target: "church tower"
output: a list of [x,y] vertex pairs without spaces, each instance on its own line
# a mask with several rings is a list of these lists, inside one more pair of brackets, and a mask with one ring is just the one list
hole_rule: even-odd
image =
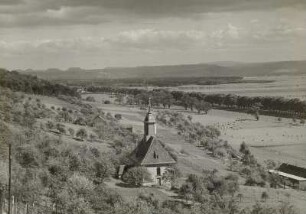
[[148,111],[145,118],[144,123],[144,136],[146,140],[150,138],[151,136],[155,136],[156,134],[156,122],[154,116],[151,111],[151,98],[149,98]]

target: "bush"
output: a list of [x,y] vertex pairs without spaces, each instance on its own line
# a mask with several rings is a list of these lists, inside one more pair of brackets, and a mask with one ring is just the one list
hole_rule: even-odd
[[263,193],[262,191],[261,199],[264,201],[266,201],[269,197],[268,193],[264,191]]
[[81,138],[83,141],[86,137],[87,138],[88,135],[86,129],[82,128],[78,130],[76,134],[76,137]]
[[48,129],[53,129],[54,127],[54,123],[51,121],[47,121],[46,126]]
[[111,102],[108,100],[106,100],[102,103],[106,104],[110,104]]
[[150,181],[151,179],[151,177],[149,173],[145,167],[133,167],[129,169],[124,173],[123,177],[122,177],[125,182],[136,186],[140,186],[142,185],[144,181]]
[[66,132],[65,125],[58,123],[56,126],[57,129],[60,133],[65,134]]
[[93,102],[95,102],[95,98],[91,96],[88,96],[86,99],[86,101]]
[[122,119],[122,115],[120,114],[115,114],[115,116],[114,116],[117,120],[121,120]]
[[68,130],[70,135],[73,137],[75,133],[75,130],[73,128],[69,128]]
[[303,119],[301,119],[300,122],[300,124],[304,125],[305,124],[305,120]]

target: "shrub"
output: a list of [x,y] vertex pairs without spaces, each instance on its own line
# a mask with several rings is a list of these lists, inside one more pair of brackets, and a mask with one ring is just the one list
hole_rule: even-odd
[[303,119],[301,119],[300,122],[300,124],[304,125],[305,124],[305,120]]
[[75,133],[75,130],[73,128],[69,128],[68,130],[70,135],[73,137]]
[[86,101],[93,102],[95,102],[95,98],[91,96],[88,96],[86,99]]
[[46,126],[48,129],[53,129],[54,127],[54,123],[51,121],[47,121]]
[[57,129],[60,133],[65,134],[66,132],[65,125],[58,123],[56,126]]
[[121,120],[122,119],[122,115],[120,114],[115,114],[115,116],[114,116],[117,120]]
[[112,103],[108,100],[105,100],[104,103],[105,104],[109,104]]
[[144,181],[150,181],[151,179],[151,177],[149,173],[145,167],[133,167],[129,169],[124,173],[123,177],[122,177],[125,182],[136,186],[140,186],[142,185]]
[[268,193],[264,191],[263,193],[262,191],[261,198],[261,199],[265,201],[266,203],[266,201],[269,197]]
[[78,130],[76,134],[76,137],[78,137],[82,139],[83,141],[86,137],[87,138],[88,135],[86,129],[82,128]]

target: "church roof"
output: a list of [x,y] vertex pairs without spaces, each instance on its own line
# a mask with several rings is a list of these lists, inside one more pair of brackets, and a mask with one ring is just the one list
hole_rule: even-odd
[[156,138],[156,137],[151,136],[147,141],[145,137],[143,140],[142,140],[131,154],[131,159],[135,165],[139,165],[143,166],[150,165],[175,164],[176,162],[170,155],[166,149],[164,147]]

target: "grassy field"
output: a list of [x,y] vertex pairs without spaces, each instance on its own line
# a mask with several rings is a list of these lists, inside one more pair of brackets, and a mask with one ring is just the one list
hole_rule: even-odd
[[208,94],[213,94],[217,93],[226,94],[232,94],[248,96],[281,96],[287,98],[299,98],[306,101],[306,78],[305,74],[300,76],[276,76],[246,77],[242,80],[258,81],[263,80],[270,80],[274,82],[259,83],[261,82],[253,83],[233,83],[229,84],[209,85],[184,85],[176,87],[165,87],[171,90],[176,90],[188,92],[200,92]]
[[[212,110],[206,115],[202,114],[200,115],[194,112],[186,111],[178,107],[175,107],[171,110],[180,112],[187,116],[191,114],[193,122],[199,122],[205,125],[212,125],[218,127],[221,131],[221,138],[228,141],[234,148],[239,149],[240,144],[244,141],[250,146],[251,151],[261,164],[266,160],[270,159],[280,163],[284,161],[301,166],[306,166],[306,139],[305,126],[295,123],[290,119],[283,118],[281,122],[275,117],[267,116],[261,116],[259,121],[256,121],[253,116],[247,114],[220,110]],[[177,134],[176,130],[166,127],[158,125],[158,137],[169,146],[176,151],[179,160],[178,165],[184,175],[192,173],[197,174],[201,174],[204,169],[217,169],[220,173],[225,174],[229,173],[226,168],[225,164],[222,160],[213,158],[200,149],[186,142]],[[260,200],[260,196],[263,191],[267,191],[270,197],[266,203],[275,204],[288,200],[294,204],[300,211],[306,209],[305,199],[306,193],[290,189],[271,189],[241,186],[240,192],[245,196],[242,202],[243,206],[249,206]],[[94,96],[97,100],[93,104],[107,112],[114,114],[122,114],[121,124],[126,125],[132,125],[135,132],[141,134],[143,133],[143,121],[145,110],[140,110],[139,107],[125,106],[114,104],[103,104],[102,101],[112,99],[104,94],[88,94],[83,96]],[[116,185],[117,191],[126,192],[123,194],[130,194],[135,195],[137,191],[134,190],[121,188]],[[168,196],[163,193],[161,193],[163,198]]]

